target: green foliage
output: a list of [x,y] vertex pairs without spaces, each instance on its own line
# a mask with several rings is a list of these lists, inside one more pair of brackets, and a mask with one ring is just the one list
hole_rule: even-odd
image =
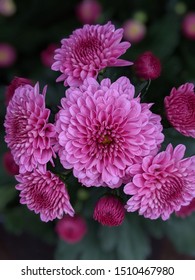
[[4,216],[4,225],[7,230],[16,234],[19,235],[24,232],[27,232],[36,236],[45,241],[49,243],[54,243],[56,238],[53,228],[54,227],[51,227],[52,223],[45,223],[40,220],[40,217],[27,209],[26,206],[21,206],[21,205],[5,211]]
[[177,252],[189,255],[195,257],[195,212],[194,214],[190,216],[185,218],[181,218],[173,216],[166,223],[166,228],[165,226],[167,236],[176,248]]

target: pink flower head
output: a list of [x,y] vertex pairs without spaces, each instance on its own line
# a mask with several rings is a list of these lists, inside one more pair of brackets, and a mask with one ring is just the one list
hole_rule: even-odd
[[40,217],[42,221],[46,222],[51,221],[57,218],[61,219],[64,213],[68,214],[73,217],[74,211],[71,205],[69,200],[69,196],[64,183],[55,175],[49,171],[43,172],[39,170],[34,170],[33,172],[29,172],[22,174],[16,175],[16,179],[20,183],[16,185],[16,189],[21,191],[20,194],[20,204],[26,204],[28,208],[38,214],[40,213]]
[[108,186],[111,188],[118,188],[122,183],[126,168],[131,166],[133,162],[140,162],[144,156],[157,153],[160,145],[164,139],[160,122],[160,116],[153,114],[150,110],[151,104],[140,104],[140,98],[134,98],[134,87],[126,77],[122,77],[112,84],[110,79],[103,79],[100,85],[94,78],[89,78],[84,81],[83,85],[78,88],[69,88],[66,92],[66,97],[61,100],[62,108],[57,115],[56,124],[56,128],[58,140],[55,148],[59,155],[62,164],[66,169],[73,168],[74,176],[78,178],[81,183],[88,187],[93,186]]
[[14,14],[16,10],[16,6],[14,2],[12,1],[14,0],[0,0],[0,14],[4,16],[10,16]]
[[195,40],[195,12],[190,12],[192,13],[188,13],[184,18],[182,24],[182,29],[184,36],[188,38],[188,39]]
[[132,43],[138,43],[143,40],[146,34],[146,28],[144,24],[139,21],[131,19],[126,21],[125,22],[123,26],[124,30],[124,38]]
[[101,14],[102,8],[99,2],[95,0],[83,0],[83,1],[79,3],[76,7],[76,13],[78,20],[84,24],[92,24],[96,23]]
[[13,65],[16,59],[16,51],[14,47],[7,43],[0,43],[0,68],[4,68],[9,67]]
[[135,62],[134,67],[135,67],[136,75],[141,78],[146,79],[151,79],[151,80],[155,79],[159,77],[161,73],[161,63],[160,61],[152,52],[148,51],[140,55]]
[[48,45],[46,49],[44,49],[41,53],[41,60],[43,64],[44,66],[45,64],[45,66],[50,68],[55,61],[54,58],[54,54],[55,50],[59,47],[59,45],[54,43],[52,43]]
[[117,226],[121,225],[124,219],[125,215],[125,209],[123,204],[121,200],[118,198],[112,195],[108,195],[99,199],[96,204],[94,211],[93,218],[103,225],[108,226]]
[[14,77],[14,78],[11,82],[9,86],[8,86],[5,94],[6,104],[7,106],[9,102],[12,98],[15,92],[15,91],[19,86],[27,84],[33,86],[32,81],[28,79],[19,77]]
[[155,156],[146,156],[141,164],[136,164],[131,168],[131,172],[134,176],[132,182],[125,185],[124,192],[132,196],[127,202],[126,208],[129,213],[138,210],[140,215],[144,215],[145,218],[156,219],[160,217],[164,220],[167,220],[172,212],[180,210],[181,206],[185,206],[188,205],[195,195],[195,156],[190,158],[182,159],[185,152],[185,145],[178,145],[174,150],[170,143],[165,150]]
[[13,97],[7,107],[7,111],[4,124],[6,133],[5,140],[13,155],[15,161],[19,166],[21,174],[27,171],[31,171],[35,168],[45,169],[45,164],[50,161],[52,162],[52,156],[56,156],[53,151],[52,144],[55,134],[55,129],[53,125],[48,123],[48,119],[50,114],[50,110],[45,108],[45,98],[46,88],[43,94],[39,94],[39,86],[38,83],[33,87],[29,85],[24,85],[17,88]]
[[16,164],[10,151],[6,151],[8,152],[4,153],[3,158],[3,163],[4,167],[9,174],[12,175],[17,175],[19,172],[19,168],[17,164]]
[[176,212],[176,214],[179,218],[180,217],[184,218],[192,214],[195,210],[195,198],[193,198],[189,205],[185,206],[182,206],[180,210]]
[[68,243],[73,244],[78,242],[84,237],[87,232],[87,226],[85,221],[81,216],[77,215],[73,216],[75,217],[65,216],[64,215],[63,219],[59,220],[56,225],[56,231],[61,239]]
[[61,42],[62,45],[61,48],[56,50],[56,54],[53,58],[57,61],[52,65],[52,70],[59,71],[63,74],[56,81],[64,81],[64,85],[75,86],[80,86],[86,77],[92,77],[96,78],[99,71],[107,67],[112,66],[127,66],[132,64],[131,62],[117,58],[119,57],[126,52],[126,51],[130,46],[130,42],[124,42],[120,43],[123,36],[123,29],[119,29],[115,30],[115,27],[109,22],[104,25],[84,25],[83,29],[78,29],[67,39],[63,39]]
[[166,96],[164,100],[167,118],[173,127],[181,133],[186,136],[190,136],[195,138],[195,102],[194,85],[191,83],[187,83],[182,85],[178,88],[179,89],[173,88],[169,96]]

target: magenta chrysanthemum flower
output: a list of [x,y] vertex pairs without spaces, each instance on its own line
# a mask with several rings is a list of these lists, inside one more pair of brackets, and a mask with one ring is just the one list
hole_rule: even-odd
[[63,74],[56,81],[64,81],[64,85],[74,86],[78,86],[82,84],[83,80],[88,77],[92,77],[96,78],[99,71],[109,66],[127,66],[132,64],[131,62],[117,58],[119,57],[126,52],[126,51],[130,46],[130,42],[124,42],[120,43],[123,36],[123,28],[115,30],[115,27],[109,22],[103,26],[99,25],[84,25],[83,29],[78,29],[74,31],[72,35],[67,39],[63,39],[61,42],[62,45],[61,48],[56,50],[56,54],[53,58],[57,61],[52,65],[52,70],[59,71]]
[[77,215],[73,216],[75,217],[65,216],[64,215],[63,219],[59,220],[56,225],[56,231],[61,239],[68,243],[73,244],[78,242],[84,237],[87,232],[87,226],[86,222],[81,216]]
[[21,86],[15,90],[15,93],[7,108],[7,111],[4,124],[6,133],[5,140],[13,155],[15,161],[19,166],[21,174],[27,171],[31,171],[35,168],[45,168],[45,164],[50,161],[52,162],[52,156],[56,156],[53,151],[52,144],[55,134],[55,130],[54,125],[48,123],[48,119],[50,114],[50,110],[45,108],[45,97],[46,89],[43,94],[39,94],[39,86],[37,83],[34,87],[27,85]]
[[56,125],[56,129],[58,137],[58,143],[55,147],[58,152],[62,164],[66,169],[73,168],[74,176],[78,178],[81,183],[88,187],[93,186],[108,186],[111,188],[117,188],[122,184],[125,174],[126,168],[131,166],[133,162],[140,162],[145,155],[156,154],[160,145],[164,139],[160,122],[160,116],[155,115],[149,109],[151,104],[140,104],[140,98],[134,98],[134,87],[126,77],[122,77],[112,84],[110,79],[103,79],[100,85],[95,79],[91,78],[86,79],[80,88],[69,88],[66,92],[66,97],[61,100],[62,107],[57,116]]
[[112,195],[106,195],[108,196],[101,197],[97,202],[94,210],[93,217],[96,220],[103,225],[108,226],[117,226],[121,225],[124,219],[125,215],[125,210],[124,206],[122,202],[119,198]]
[[22,174],[16,175],[16,178],[19,183],[16,187],[16,189],[21,191],[20,194],[20,204],[26,204],[29,209],[40,215],[41,220],[45,222],[51,221],[57,218],[60,219],[65,213],[71,215],[69,216],[74,216],[74,211],[70,203],[68,194],[65,186],[63,182],[55,175],[49,171],[43,172],[39,170],[35,170],[29,174],[29,172]]
[[195,102],[194,85],[191,83],[187,83],[183,85],[181,85],[178,89],[174,88],[173,88],[169,96],[166,96],[164,100],[167,118],[173,127],[181,133],[186,136],[190,136],[195,138]]
[[185,206],[182,206],[180,210],[176,212],[176,214],[179,218],[180,217],[184,218],[190,215],[194,212],[195,212],[195,198],[193,198],[189,205]]
[[162,217],[163,220],[167,220],[172,212],[180,210],[181,206],[188,205],[195,195],[195,156],[184,159],[183,158],[185,151],[185,145],[178,145],[174,150],[170,143],[165,150],[155,156],[146,156],[141,164],[135,164],[131,169],[131,173],[134,174],[133,180],[124,187],[124,192],[132,196],[128,201],[126,207],[128,212],[133,212],[138,210],[140,215],[144,215],[145,218],[155,219]]

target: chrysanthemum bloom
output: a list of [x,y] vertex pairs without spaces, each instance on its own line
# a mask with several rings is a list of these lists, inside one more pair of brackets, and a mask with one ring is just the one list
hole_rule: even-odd
[[81,183],[88,187],[93,186],[108,186],[112,188],[120,187],[122,183],[126,168],[132,165],[133,162],[140,162],[144,156],[157,153],[160,145],[164,139],[160,122],[160,116],[153,114],[150,110],[151,104],[140,104],[140,98],[134,98],[134,87],[126,77],[122,77],[112,84],[110,79],[103,79],[100,85],[95,79],[91,78],[86,79],[83,85],[78,88],[69,88],[66,92],[66,97],[61,100],[62,108],[57,115],[56,126],[58,141],[55,147],[58,152],[62,164],[66,169],[73,168],[74,176],[78,178]]
[[195,198],[193,198],[189,205],[185,206],[182,206],[180,210],[176,212],[175,212],[177,216],[184,218],[192,214],[195,210]]
[[147,51],[145,52],[139,56],[135,62],[134,66],[136,74],[139,78],[147,79],[151,79],[151,80],[155,79],[159,77],[161,73],[161,63],[159,59],[150,51]]
[[7,43],[0,43],[0,68],[4,68],[9,67],[13,65],[16,59],[16,51],[14,47]]
[[87,232],[87,225],[85,221],[81,216],[77,215],[76,215],[73,217],[67,216],[67,215],[62,218],[64,219],[59,220],[56,225],[56,231],[60,238],[66,242],[69,243],[73,244],[78,242],[84,237]]
[[12,1],[14,0],[0,0],[0,14],[2,14],[4,16],[10,16],[14,14],[16,10],[16,6],[14,2]]
[[52,161],[52,156],[55,156],[52,146],[53,137],[55,136],[55,129],[53,124],[48,123],[48,119],[50,114],[50,110],[45,108],[45,100],[46,88],[43,94],[39,94],[39,87],[38,83],[34,87],[27,85],[21,86],[16,89],[13,97],[7,107],[7,111],[4,124],[6,133],[5,140],[13,155],[15,161],[19,166],[21,174],[27,171],[31,171],[35,168],[44,169],[47,162]]
[[11,175],[17,175],[19,172],[19,168],[17,164],[16,164],[10,151],[6,151],[8,152],[4,153],[3,158],[3,164],[6,171]]
[[155,219],[162,217],[163,220],[167,220],[174,211],[179,211],[182,206],[187,206],[195,196],[195,156],[183,159],[185,151],[185,145],[178,145],[174,150],[170,143],[165,150],[155,156],[148,156],[144,158],[142,164],[135,164],[131,169],[131,173],[134,174],[133,181],[125,185],[124,192],[127,194],[132,196],[127,202],[126,208],[128,212],[133,212],[138,210],[140,215],[142,215],[146,218]]
[[54,174],[49,171],[43,172],[39,170],[34,170],[33,172],[29,172],[22,174],[16,175],[16,179],[20,183],[16,185],[16,189],[20,191],[20,204],[26,204],[29,209],[40,215],[41,220],[45,222],[51,221],[57,218],[60,219],[63,217],[64,213],[72,216],[74,215],[74,211],[70,203],[69,196],[64,183]]
[[5,101],[7,106],[9,102],[12,98],[15,92],[15,91],[19,86],[27,84],[32,86],[33,85],[31,80],[24,78],[18,77],[14,77],[14,79],[12,80],[5,93]]
[[193,12],[189,13],[184,17],[182,24],[182,29],[184,36],[191,40],[195,40],[195,13]]
[[100,198],[97,202],[94,209],[93,218],[103,225],[108,226],[117,226],[121,225],[124,219],[125,215],[125,210],[124,206],[122,202],[119,198],[112,195],[107,195],[105,196]]
[[59,71],[63,74],[56,81],[64,81],[64,85],[74,86],[78,86],[82,84],[83,80],[87,77],[92,77],[96,78],[100,70],[110,66],[127,66],[132,64],[131,62],[117,58],[119,57],[126,52],[126,51],[130,46],[130,42],[124,42],[120,43],[123,36],[123,29],[119,29],[115,30],[115,27],[109,22],[104,25],[84,25],[83,29],[78,29],[74,31],[72,35],[67,39],[63,39],[61,42],[62,45],[61,48],[56,50],[56,54],[53,58],[57,61],[52,65],[52,70]]
[[59,47],[59,45],[54,43],[52,43],[48,45],[46,49],[44,49],[41,53],[41,60],[43,64],[44,66],[45,64],[45,66],[50,68],[55,61],[54,58],[54,54],[55,50]]
[[125,22],[123,26],[124,30],[124,38],[132,43],[138,43],[143,40],[146,34],[146,29],[145,25],[141,22],[133,19],[132,19],[125,21]]
[[169,96],[166,96],[164,100],[167,118],[172,126],[181,133],[186,136],[190,136],[195,138],[195,102],[194,85],[191,83],[187,83],[182,85],[178,88],[179,89],[173,88]]
[[101,14],[102,8],[99,2],[95,0],[83,0],[83,1],[79,3],[76,7],[76,15],[79,21],[83,23],[84,24],[92,24],[96,23]]

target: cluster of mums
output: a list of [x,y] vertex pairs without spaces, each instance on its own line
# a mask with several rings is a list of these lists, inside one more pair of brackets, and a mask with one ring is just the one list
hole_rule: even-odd
[[[16,189],[20,191],[20,202],[27,205],[29,209],[40,215],[41,220],[47,222],[56,218],[73,217],[75,212],[71,204],[66,186],[58,174],[53,173],[46,168],[49,162],[54,166],[54,158],[59,157],[61,163],[65,170],[72,170],[73,174],[84,187],[107,187],[108,195],[98,198],[94,211],[94,219],[105,225],[114,226],[122,223],[126,211],[131,212],[137,211],[146,218],[167,220],[173,212],[182,214],[194,202],[195,192],[195,156],[184,158],[185,146],[181,144],[174,148],[170,143],[164,151],[159,152],[164,138],[162,131],[161,118],[150,110],[152,104],[142,103],[139,96],[135,97],[134,87],[128,78],[123,76],[112,83],[108,78],[97,81],[98,72],[107,67],[120,66],[128,66],[133,63],[118,58],[130,47],[130,42],[121,42],[123,34],[123,29],[116,29],[110,22],[104,25],[86,25],[82,28],[77,30],[68,38],[62,40],[60,48],[56,50],[55,59],[52,70],[62,72],[57,81],[63,81],[66,88],[65,95],[61,100],[61,105],[53,123],[49,123],[50,111],[45,104],[46,87],[40,92],[38,82],[34,86],[31,81],[23,78],[15,78],[8,88],[7,94],[9,98],[4,126],[6,133],[5,140],[12,153],[14,160],[19,167],[19,174],[15,176],[18,182]],[[165,99],[164,103],[167,117],[172,126],[185,136],[195,137],[195,122],[194,113],[195,103],[194,86],[189,82],[177,88],[173,88],[171,92]],[[136,62],[138,74],[146,79],[153,79],[160,75],[160,61],[150,52],[146,52],[138,58]],[[111,194],[112,189],[122,188],[127,198],[125,202],[115,195]],[[75,214],[75,219],[79,219]]]

